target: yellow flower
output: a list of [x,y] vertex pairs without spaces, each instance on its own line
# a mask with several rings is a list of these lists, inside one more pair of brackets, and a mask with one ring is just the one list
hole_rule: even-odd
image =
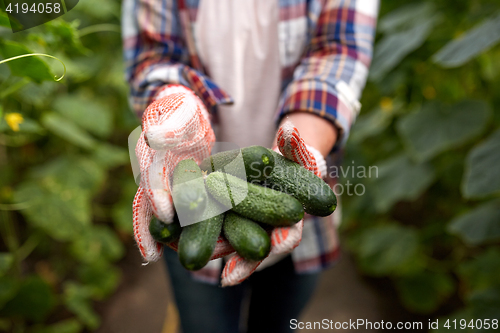
[[393,101],[391,98],[387,97],[383,97],[380,102],[380,105],[381,109],[385,112],[391,112],[393,109]]
[[435,88],[431,86],[428,86],[424,88],[422,92],[424,97],[427,99],[434,99],[436,96],[436,92]]
[[459,30],[455,32],[453,38],[456,39],[460,39],[464,33],[464,31],[460,30]]
[[24,121],[23,116],[19,113],[9,113],[5,115],[5,119],[9,127],[14,131],[19,131],[19,124],[20,124]]

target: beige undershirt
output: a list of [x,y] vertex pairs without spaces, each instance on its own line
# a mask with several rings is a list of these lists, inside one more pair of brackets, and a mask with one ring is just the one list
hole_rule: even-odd
[[279,9],[277,0],[200,0],[194,32],[197,49],[201,61],[216,84],[231,95],[234,100],[234,105],[218,107],[219,125],[216,131],[217,141],[236,143],[240,147],[259,145],[270,147],[275,134],[274,116],[280,95],[281,73],[278,33]]
[[[279,100],[281,80],[281,71],[278,34],[279,10],[277,0],[201,0],[198,10],[196,24],[194,31],[197,49],[201,61],[216,84],[231,95],[234,100],[233,106],[218,106],[219,126],[214,128],[218,142],[234,142],[240,147],[255,145],[271,147],[276,130],[274,116]],[[268,257],[256,270],[265,268],[284,258],[286,254]]]

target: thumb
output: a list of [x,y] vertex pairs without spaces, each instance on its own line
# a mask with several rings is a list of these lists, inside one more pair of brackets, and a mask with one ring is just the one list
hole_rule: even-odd
[[321,173],[318,168],[315,156],[309,151],[307,146],[301,137],[296,127],[293,126],[291,122],[287,121],[279,129],[277,135],[277,147],[284,157],[297,163],[313,173],[319,177],[321,177]]

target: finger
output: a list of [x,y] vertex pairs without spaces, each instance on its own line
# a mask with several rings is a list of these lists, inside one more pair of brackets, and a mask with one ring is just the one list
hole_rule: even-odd
[[160,220],[168,224],[173,222],[174,214],[175,214],[172,196],[170,190],[170,176],[176,164],[175,160],[170,152],[164,151],[159,151],[154,153],[153,162],[144,175],[145,180],[144,185],[148,198],[153,210],[154,215]]
[[176,252],[178,252],[178,242],[180,241],[176,240],[167,244],[166,245],[171,248]]
[[[170,117],[175,110],[175,105],[169,108],[161,107],[159,106],[164,105],[163,100],[174,94],[182,94],[190,96],[203,106],[204,106],[200,99],[196,96],[192,90],[184,86],[180,85],[168,85],[158,91],[154,98],[152,103],[148,107],[145,111],[142,117],[142,131],[147,132],[150,126],[157,125]],[[209,117],[205,107],[203,107],[204,111],[204,115],[208,121]]]
[[292,226],[288,227],[282,227],[274,228],[271,234],[271,250],[269,255],[282,254],[291,252],[294,248],[298,246],[301,240],[302,236],[303,227],[304,219]]
[[141,186],[146,194],[152,210],[155,216],[160,220],[166,223],[170,223],[173,221],[174,211],[168,183],[170,177],[165,177],[164,173],[174,168],[173,166],[164,168],[170,160],[170,154],[165,154],[168,152],[156,152],[146,145],[144,137],[141,137],[138,142],[136,148],[137,157],[140,162],[141,176]]
[[219,237],[212,255],[210,259],[211,260],[217,259],[228,255],[235,252],[234,248],[229,244],[229,242],[220,236]]
[[139,187],[134,199],[133,206],[133,227],[135,240],[143,257],[147,262],[156,261],[160,258],[163,252],[163,248],[162,244],[155,241],[149,232],[149,225],[152,215],[152,211],[148,201],[146,198],[143,188]]
[[285,157],[299,164],[319,177],[322,177],[317,167],[316,160],[314,156],[308,150],[304,141],[300,136],[298,131],[291,123],[287,121],[279,128],[277,135],[277,144],[278,148],[283,155]]
[[201,107],[203,116],[209,122],[209,114],[204,104],[199,97],[195,94],[193,90],[190,89],[185,86],[177,84],[171,84],[158,91],[153,100],[155,101],[169,96],[173,94],[180,93],[187,94],[193,97]]
[[156,123],[150,125],[147,129],[143,129],[146,135],[147,142],[150,147],[156,150],[167,149],[173,148],[178,144],[182,142],[191,140],[199,130],[201,113],[198,103],[194,96],[184,93],[175,93],[154,102],[148,109],[152,108],[152,113],[157,113],[160,115]]
[[221,276],[221,281],[222,287],[231,286],[235,285],[240,283],[250,276],[260,264],[263,261],[249,261],[243,258],[237,254],[233,254],[226,263]]
[[211,148],[215,140],[215,136],[211,126],[208,121],[202,121],[198,124],[199,126],[198,131],[189,140],[185,141],[179,141],[175,146],[171,148],[171,153],[181,156],[187,156],[190,158],[194,158],[197,163],[201,163],[202,160],[210,155]]
[[209,120],[208,112],[199,98],[193,93],[189,91],[172,93],[166,97],[152,103],[148,108],[148,113],[145,119],[147,123],[143,129],[146,135],[146,140],[148,145],[155,150],[170,149],[184,149],[178,145],[185,144],[195,144],[205,137],[207,130],[211,128]]

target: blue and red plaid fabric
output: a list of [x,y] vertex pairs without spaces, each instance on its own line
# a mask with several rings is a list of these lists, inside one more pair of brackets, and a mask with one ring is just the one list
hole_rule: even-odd
[[[312,112],[331,121],[339,130],[339,139],[329,160],[337,160],[359,110],[359,98],[365,84],[371,59],[379,0],[278,0],[280,8],[279,21],[279,46],[282,71],[282,93],[276,113],[277,122],[287,113],[298,111]],[[200,0],[124,0],[122,27],[127,79],[131,86],[130,101],[135,113],[140,117],[158,90],[166,84],[182,84],[194,90],[210,109],[218,105],[232,103],[231,97],[206,75],[196,51],[196,38],[193,34]],[[334,213],[329,217],[323,218],[308,216],[305,222],[302,242],[292,253],[296,270],[300,272],[318,271],[327,267],[336,261],[339,252],[336,225],[340,216]],[[205,269],[194,274],[201,280],[217,283],[220,273],[220,262],[210,262]],[[327,179],[332,187],[336,179]]]

